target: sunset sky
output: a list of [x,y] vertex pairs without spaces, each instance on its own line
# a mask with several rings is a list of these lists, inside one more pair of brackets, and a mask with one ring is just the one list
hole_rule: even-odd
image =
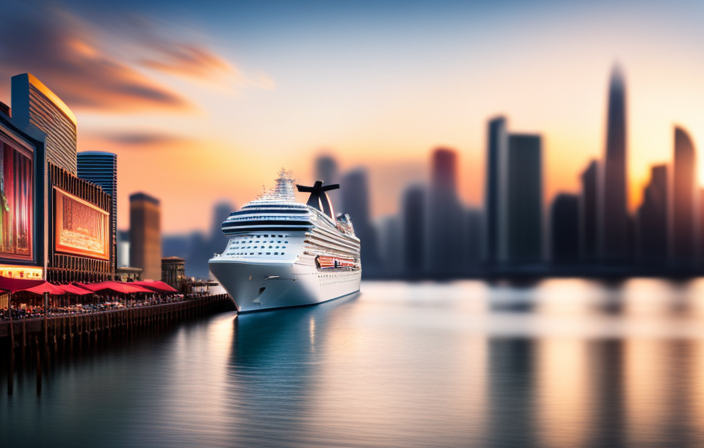
[[[128,228],[128,195],[142,190],[163,200],[163,232],[172,233],[209,228],[213,203],[226,198],[240,206],[270,184],[280,166],[289,168],[302,182],[311,182],[313,159],[320,153],[335,154],[344,170],[363,165],[370,170],[372,185],[374,216],[396,212],[401,191],[408,182],[427,178],[430,151],[439,145],[456,149],[460,155],[461,195],[467,204],[481,205],[487,118],[504,113],[512,131],[542,133],[544,140],[547,203],[557,191],[577,191],[579,175],[590,159],[603,154],[607,86],[614,63],[621,65],[627,81],[629,169],[632,207],[636,207],[651,164],[671,161],[674,124],[687,128],[697,148],[704,142],[704,4],[685,1],[654,2],[476,1],[256,1],[49,1],[3,0],[0,33],[0,101],[10,102],[10,76],[29,71],[58,94],[79,117],[79,150],[104,150],[118,153],[118,227]],[[704,157],[698,158],[700,179],[704,179]]]

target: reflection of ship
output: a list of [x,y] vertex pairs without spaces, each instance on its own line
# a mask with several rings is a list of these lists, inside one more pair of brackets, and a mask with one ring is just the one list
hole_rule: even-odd
[[282,170],[276,182],[276,187],[229,216],[222,226],[223,231],[230,239],[224,252],[209,261],[210,270],[234,300],[239,312],[243,312],[315,304],[347,295],[359,290],[361,277],[360,244],[348,215],[339,215],[336,219],[326,192],[340,187],[336,185],[325,186],[319,181],[312,187],[297,186],[299,191],[311,193],[306,205],[294,201],[294,181],[288,172]]

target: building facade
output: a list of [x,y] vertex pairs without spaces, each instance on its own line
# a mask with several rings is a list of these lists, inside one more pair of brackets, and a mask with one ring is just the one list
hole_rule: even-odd
[[580,250],[579,225],[580,220],[579,218],[580,198],[576,195],[562,193],[557,195],[553,201],[551,209],[550,235],[551,261],[556,264],[575,264],[579,259]]
[[658,165],[651,168],[650,180],[643,193],[643,201],[637,212],[637,260],[644,265],[664,265],[669,255],[669,235],[668,178],[666,165]]
[[182,258],[173,256],[162,258],[161,271],[161,280],[175,289],[183,292],[186,279],[185,268],[185,260]]
[[598,184],[598,161],[592,160],[581,176],[581,184],[582,184],[579,207],[580,257],[581,260],[587,262],[593,262],[597,259],[598,253]]
[[674,265],[683,267],[690,266],[695,263],[697,255],[696,228],[695,212],[696,208],[695,195],[697,179],[696,174],[696,158],[695,149],[691,139],[684,129],[676,127],[674,133],[674,155],[672,189],[670,204],[670,250],[671,260]]
[[497,262],[499,258],[500,236],[500,229],[501,223],[500,216],[502,204],[501,192],[500,190],[505,174],[502,169],[505,160],[507,147],[507,136],[506,121],[504,117],[499,117],[489,121],[488,128],[486,163],[486,177],[484,207],[485,212],[484,233],[484,261],[490,265]]
[[160,201],[144,193],[137,193],[130,196],[130,263],[132,267],[142,268],[144,280],[155,280],[161,278],[161,261],[162,257],[160,215]]

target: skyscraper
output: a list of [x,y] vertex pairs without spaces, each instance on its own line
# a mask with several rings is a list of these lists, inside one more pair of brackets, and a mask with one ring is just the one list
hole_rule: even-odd
[[93,151],[85,151],[77,154],[77,174],[79,178],[86,180],[101,187],[103,191],[111,195],[112,200],[111,225],[110,232],[111,238],[110,240],[112,259],[116,269],[117,266],[117,252],[116,248],[117,240],[116,236],[117,228],[117,157],[114,153]]
[[542,150],[541,137],[538,135],[510,134],[508,140],[506,188],[506,199],[507,203],[506,212],[506,239],[507,243],[505,261],[512,263],[533,263],[542,261],[543,248],[542,243]]
[[599,245],[601,257],[604,261],[623,263],[629,259],[627,200],[627,154],[626,102],[625,81],[620,70],[617,65],[612,72],[609,90],[607,120],[607,130],[604,163],[604,169],[600,194],[599,233]]
[[679,266],[692,264],[695,260],[697,255],[696,244],[695,196],[696,178],[696,161],[694,145],[685,130],[679,127],[675,127],[674,138],[674,161],[673,166],[672,193],[670,226],[671,238],[671,257],[674,264]]
[[161,246],[160,201],[144,193],[135,193],[130,196],[130,261],[133,267],[143,268],[142,278],[156,280],[161,278],[161,261],[162,255]]
[[557,195],[553,201],[551,209],[551,224],[550,228],[551,240],[551,259],[554,264],[566,264],[578,262],[579,256],[579,218],[580,198],[576,195],[562,193]]
[[665,164],[651,167],[650,183],[644,188],[643,201],[637,212],[637,258],[639,263],[647,265],[660,265],[665,263],[668,258],[668,189],[667,168]]
[[486,166],[485,205],[484,239],[484,245],[483,249],[485,262],[492,264],[498,261],[500,241],[500,214],[502,205],[500,188],[502,181],[503,172],[501,168],[505,162],[507,141],[506,122],[505,117],[498,117],[489,121],[488,126]]
[[364,266],[369,272],[373,272],[378,269],[378,262],[379,262],[376,231],[371,223],[370,216],[370,203],[367,174],[363,168],[359,168],[347,173],[343,178],[341,182],[342,201],[345,213],[350,215],[356,235],[361,240],[361,259]]
[[77,121],[75,116],[62,100],[31,74],[26,73],[12,77],[12,119],[15,124],[37,140],[43,140],[45,144],[47,161],[65,170],[75,176],[77,172]]
[[463,224],[462,222],[463,235],[462,254],[463,266],[465,270],[478,270],[482,257],[482,225],[483,217],[481,211],[476,208],[467,208],[463,210]]
[[428,252],[430,264],[430,272],[441,274],[453,273],[461,270],[462,266],[462,210],[457,197],[457,156],[454,150],[439,148],[432,153],[432,174],[428,209],[429,213],[429,221]]
[[580,223],[579,227],[580,235],[580,260],[588,262],[592,262],[596,260],[598,253],[598,240],[597,236],[598,220],[598,161],[592,160],[581,176],[582,186],[580,201]]
[[[317,158],[315,164],[315,180],[320,180],[327,185],[339,183],[339,174],[337,162],[332,156],[326,155],[322,155]],[[341,203],[340,192],[334,190],[328,193],[329,199],[335,213],[339,213],[343,207]]]
[[411,276],[419,274],[424,271],[425,265],[426,223],[425,188],[419,185],[409,187],[404,193],[402,210],[403,218],[403,240],[404,264],[406,274]]

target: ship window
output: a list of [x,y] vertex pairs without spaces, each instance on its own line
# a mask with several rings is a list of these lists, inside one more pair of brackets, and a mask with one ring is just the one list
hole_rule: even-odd
[[288,241],[284,241],[284,243],[288,244]]
[[274,255],[279,255],[278,252],[275,252]]
[[280,246],[276,246],[277,250]]
[[250,253],[250,255],[254,255],[254,253]]
[[270,248],[272,248],[271,244],[269,247]]
[[271,255],[271,253],[269,252],[267,252],[266,255]]
[[284,236],[282,235],[278,235],[279,238],[282,238]]
[[284,252],[282,252],[281,255],[284,255]]
[[262,255],[261,251],[260,253],[259,251],[258,255]]
[[277,243],[281,243],[281,241],[277,241]]
[[281,247],[285,249],[286,247],[287,246],[283,246]]

